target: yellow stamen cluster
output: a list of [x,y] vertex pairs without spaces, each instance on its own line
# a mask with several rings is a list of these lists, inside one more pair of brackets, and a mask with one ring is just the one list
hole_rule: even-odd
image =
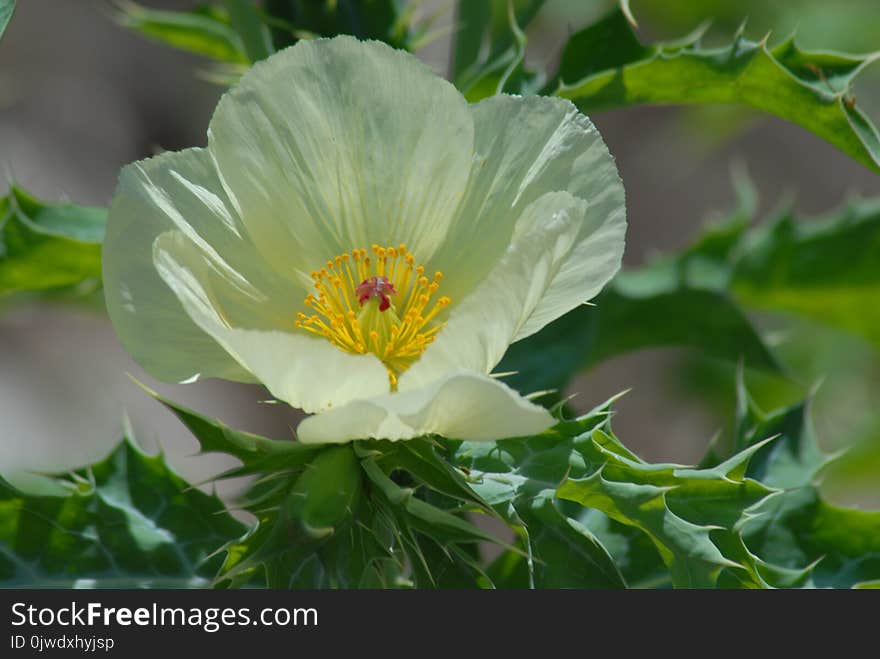
[[[450,298],[442,296],[431,303],[440,286],[442,272],[435,272],[432,279],[425,275],[425,267],[414,264],[414,258],[404,245],[384,247],[374,244],[369,252],[365,249],[355,249],[329,260],[321,270],[310,273],[317,293],[308,295],[303,303],[315,312],[310,315],[299,313],[295,326],[326,338],[342,350],[358,354],[374,353],[387,368],[392,388],[396,388],[398,378],[427,348],[444,324],[436,321],[439,313],[451,303]],[[369,288],[379,277],[385,287],[384,294],[377,292],[368,298],[359,294],[362,285]],[[389,303],[381,310],[383,298]]]

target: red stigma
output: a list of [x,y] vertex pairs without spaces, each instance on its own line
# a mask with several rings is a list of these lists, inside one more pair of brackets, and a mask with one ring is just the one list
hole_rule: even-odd
[[365,280],[357,287],[356,292],[360,305],[362,306],[371,299],[376,298],[380,300],[379,307],[379,311],[386,311],[390,306],[390,300],[389,295],[396,295],[396,291],[392,283],[385,276],[375,276]]

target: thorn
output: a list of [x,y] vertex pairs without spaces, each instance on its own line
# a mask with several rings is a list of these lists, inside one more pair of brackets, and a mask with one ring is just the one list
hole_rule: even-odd
[[[557,389],[547,389],[533,392],[525,395],[524,398],[531,401],[547,396],[551,394],[557,393]],[[574,397],[574,393],[569,399]]]
[[738,45],[736,43],[743,39],[746,28],[749,20],[747,15],[739,25],[734,35],[734,45]]
[[620,9],[626,19],[630,24],[634,28],[638,28],[639,26],[633,14],[629,5],[629,0],[619,0]]
[[160,398],[160,395],[155,391],[139,380],[131,373],[126,371],[126,376],[136,385],[149,395],[154,398]]

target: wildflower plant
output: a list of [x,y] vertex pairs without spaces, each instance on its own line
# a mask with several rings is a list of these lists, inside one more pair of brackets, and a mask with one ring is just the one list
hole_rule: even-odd
[[[248,486],[232,503],[192,488],[159,457],[144,455],[131,433],[107,459],[66,476],[0,479],[0,578],[9,585],[111,581],[144,587],[734,587],[864,587],[880,581],[880,514],[829,504],[816,484],[833,459],[820,448],[806,402],[763,412],[745,384],[752,370],[781,378],[780,357],[743,309],[752,304],[816,318],[810,296],[832,282],[843,300],[821,319],[877,343],[876,317],[851,313],[877,287],[878,206],[857,204],[817,228],[800,232],[785,213],[770,229],[750,229],[752,189],[740,179],[740,209],[679,254],[620,272],[626,233],[624,189],[613,158],[586,112],[646,103],[733,103],[774,114],[812,131],[875,172],[880,171],[880,138],[850,92],[852,80],[874,57],[802,51],[790,39],[773,46],[738,33],[730,47],[705,48],[698,34],[676,43],[643,44],[634,32],[628,3],[569,37],[555,73],[528,68],[523,29],[544,3],[459,2],[448,81],[411,54],[432,35],[432,16],[418,22],[395,3],[351,3],[347,14],[333,3],[310,12],[274,3],[231,2],[195,12],[156,11],[128,2],[119,4],[119,21],[144,35],[212,58],[211,78],[227,87],[208,126],[206,146],[162,153],[124,166],[108,210],[41,202],[16,186],[0,202],[0,292],[11,293],[101,286],[110,321],[125,348],[152,377],[183,386],[209,377],[262,385],[276,402],[306,413],[290,437],[271,439],[239,431],[142,387],[191,429],[203,453],[224,452],[241,463],[215,479],[247,477]],[[576,372],[616,354],[659,345],[685,345],[738,366],[736,419],[726,449],[711,444],[698,466],[646,462],[626,447],[612,430],[612,401],[590,400],[587,414],[574,414],[564,394]],[[0,34],[13,13],[0,1]],[[231,515],[233,507],[251,513],[248,525]]]
[[409,439],[431,433],[464,439],[496,439],[539,432],[554,424],[550,414],[489,375],[511,342],[528,336],[598,293],[620,266],[624,240],[623,191],[614,163],[592,124],[568,102],[552,98],[497,96],[470,106],[458,91],[411,56],[380,43],[338,37],[299,43],[254,66],[220,102],[209,128],[209,148],[166,154],[126,167],[110,209],[104,261],[104,281],[110,315],[125,346],[156,377],[181,381],[213,376],[263,383],[277,399],[313,414],[297,430],[302,442],[338,442],[360,439]]

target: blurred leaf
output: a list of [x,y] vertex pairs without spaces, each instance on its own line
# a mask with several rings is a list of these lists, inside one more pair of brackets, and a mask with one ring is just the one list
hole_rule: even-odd
[[533,20],[547,0],[488,0],[491,8],[490,20],[487,26],[487,32],[489,48],[489,57],[496,55],[509,48],[514,42],[516,38],[511,31],[510,11],[512,8],[514,21],[522,29],[526,28]]
[[748,471],[749,475],[773,487],[790,490],[812,485],[822,469],[831,460],[820,449],[809,412],[811,400],[767,413],[759,409],[746,390],[742,372],[740,372],[737,381],[737,404],[735,450],[742,450],[755,445],[763,438],[774,436],[777,440],[761,448],[750,463]]
[[620,273],[589,306],[579,307],[552,323],[536,334],[512,345],[497,368],[498,372],[517,372],[504,380],[522,392],[557,390],[556,400],[574,375],[609,358],[646,348],[677,346],[701,350],[706,356],[733,361],[743,360],[752,367],[778,371],[779,365],[743,312],[729,296],[723,293],[692,288],[684,284],[672,284],[652,277],[649,271]]
[[3,36],[4,32],[12,17],[16,4],[16,0],[0,0],[0,39]]
[[268,27],[262,21],[255,3],[250,0],[222,0],[229,15],[230,24],[241,40],[248,59],[252,62],[256,62],[266,58],[274,52]]
[[35,291],[74,285],[90,279],[100,279],[101,263],[100,255],[106,220],[106,210],[67,203],[49,204],[40,201],[14,185],[7,196],[0,198],[0,295],[26,291]]
[[[880,347],[880,318],[872,303],[880,289],[880,199],[854,201],[821,219],[805,220],[785,209],[765,225],[746,232],[747,224],[739,220],[722,225],[712,231],[729,234],[727,249],[722,253],[707,253],[697,244],[686,253],[690,263],[701,262],[700,270],[712,269],[717,275],[707,285],[716,289],[727,288],[745,307],[794,313],[816,322],[848,331],[867,340],[876,348]],[[699,276],[699,270],[693,270],[691,277]]]
[[880,349],[880,307],[875,303],[880,297],[880,200],[852,204],[820,221],[800,222],[787,212],[768,227],[760,229],[745,237],[733,265],[732,290],[743,305],[760,309],[785,311],[852,332],[869,340],[876,348]]
[[[788,502],[787,506],[774,510],[773,514],[778,516],[774,525],[762,533],[766,539],[762,550],[779,562],[784,558],[804,556],[818,563],[814,571],[814,579],[817,586],[838,588],[851,587],[864,582],[880,580],[880,512],[841,508],[823,501],[814,488],[804,490],[802,498]],[[794,540],[795,545],[784,548],[789,540]]]
[[833,459],[821,451],[809,416],[809,402],[769,412],[762,412],[750,397],[740,378],[738,389],[737,445],[755,447],[757,438],[775,434],[779,439],[760,448],[748,466],[746,475],[783,490],[754,507],[752,517],[742,524],[742,537],[750,549],[763,560],[785,568],[795,569],[813,565],[811,578],[817,587],[849,588],[861,582],[880,579],[880,513],[842,508],[824,502],[816,486],[821,471]]
[[803,221],[787,209],[765,225],[748,230],[751,213],[738,212],[733,218],[704,232],[693,245],[677,255],[661,259],[638,272],[650,286],[695,286],[730,295],[745,308],[793,313],[823,324],[849,331],[870,341],[875,347],[880,348],[880,313],[873,302],[880,294],[880,200],[856,201],[820,220]]
[[571,82],[637,62],[653,55],[653,49],[642,44],[622,11],[614,11],[601,20],[571,35],[562,54],[555,82],[566,81]]
[[875,127],[855,104],[851,91],[852,82],[862,69],[879,57],[876,53],[862,56],[800,50],[791,38],[769,50],[765,41],[753,42],[738,34],[728,48],[702,48],[698,34],[679,43],[642,45],[619,8],[599,22],[573,35],[562,54],[558,75],[545,91],[573,100],[585,113],[643,104],[733,103],[746,105],[795,123],[821,137],[873,171],[880,172],[880,138]]
[[342,34],[349,34],[365,40],[370,39],[380,40],[399,48],[408,48],[409,42],[408,38],[409,22],[413,10],[418,7],[413,2],[408,9],[403,3],[393,0],[337,0],[333,2],[316,2],[312,0],[267,0],[264,4],[265,21],[272,26],[272,36],[277,49],[291,45],[299,38],[306,35],[330,37]]
[[220,558],[213,555],[218,546],[244,533],[245,527],[227,514],[220,499],[192,488],[169,468],[162,456],[147,456],[127,439],[105,459],[91,467],[55,480],[56,489],[51,496],[21,493],[0,478],[0,584],[4,587],[25,587],[188,588],[208,585],[219,566]]
[[118,0],[117,20],[125,27],[135,30],[145,36],[173,47],[223,62],[238,64],[246,64],[249,60],[244,43],[234,28],[230,25],[228,16],[212,8],[188,11],[172,11],[149,9],[129,0]]
[[824,0],[789,0],[785,2],[768,2],[764,0],[741,0],[734,2],[726,0],[666,0],[662,3],[650,2],[638,2],[639,14],[650,27],[671,34],[676,34],[700,22],[710,20],[715,32],[728,34],[748,19],[747,29],[752,34],[762,35],[770,31],[777,35],[789,34],[797,28],[799,38],[820,48],[845,48],[857,50],[876,48],[880,14],[875,0],[848,0],[844,2],[828,2]]
[[451,76],[453,80],[460,84],[469,69],[475,66],[481,54],[492,15],[493,8],[491,2],[476,2],[464,0],[457,1],[456,18],[457,27],[455,35],[452,57]]
[[854,486],[876,493],[876,485],[877,479],[880,474],[880,421],[875,416],[873,425],[835,462],[827,475],[825,482],[826,487],[832,480],[836,490],[845,490],[850,489]]
[[543,82],[542,76],[525,71],[524,64],[526,39],[523,32],[544,4],[545,0],[487,0],[478,2],[459,0],[457,7],[457,24],[458,30],[452,55],[452,80],[471,103],[500,92],[528,93],[536,91]]

